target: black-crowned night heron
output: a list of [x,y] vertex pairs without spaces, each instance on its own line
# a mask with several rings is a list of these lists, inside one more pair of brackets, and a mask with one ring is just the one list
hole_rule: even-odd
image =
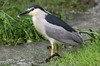
[[[37,31],[41,34],[47,39],[50,41],[51,45],[51,56],[55,55],[54,54],[54,44],[57,43],[64,43],[69,44],[74,46],[81,45],[83,41],[79,33],[75,31],[72,27],[67,24],[59,18],[51,14],[46,11],[41,7],[38,5],[33,5],[31,6],[24,12],[18,15],[19,16],[26,14],[33,16],[32,17],[33,23]],[[50,60],[50,57],[49,58]]]

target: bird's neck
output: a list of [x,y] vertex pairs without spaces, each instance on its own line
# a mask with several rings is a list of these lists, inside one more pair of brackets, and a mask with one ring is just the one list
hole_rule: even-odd
[[44,17],[48,14],[46,12],[38,9],[38,10],[35,11],[33,17],[33,18],[37,17],[35,18],[46,18]]
[[32,16],[32,20],[34,24],[38,24],[43,23],[45,18],[47,14],[47,13],[43,11],[40,11],[38,12],[34,15]]

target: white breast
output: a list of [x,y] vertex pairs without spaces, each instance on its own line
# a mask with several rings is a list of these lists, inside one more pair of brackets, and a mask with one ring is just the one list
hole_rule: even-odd
[[47,13],[40,11],[38,11],[40,12],[36,14],[32,17],[33,23],[35,27],[35,29],[47,39],[51,42],[51,40],[54,44],[55,40],[52,38],[51,38],[46,34],[45,29],[45,24],[48,25],[48,23],[45,19],[45,17],[47,14]]
[[44,24],[43,19],[41,19],[33,17],[33,19],[32,17],[33,23],[36,29],[39,33],[44,34],[45,33],[44,28]]
[[47,39],[50,41],[52,41],[54,43],[57,41],[55,40],[52,38],[51,38],[46,34],[45,29],[45,24],[47,24],[46,20],[44,19],[37,18],[33,17],[33,19],[32,17],[33,23],[35,27],[35,29]]

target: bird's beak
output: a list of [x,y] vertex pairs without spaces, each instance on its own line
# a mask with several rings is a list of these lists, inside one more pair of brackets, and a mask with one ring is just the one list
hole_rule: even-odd
[[27,10],[23,12],[16,16],[19,17],[23,15],[27,14],[32,10]]

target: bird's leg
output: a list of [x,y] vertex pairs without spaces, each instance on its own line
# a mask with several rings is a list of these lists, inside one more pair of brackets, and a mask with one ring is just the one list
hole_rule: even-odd
[[[59,53],[59,48],[57,43],[54,47],[53,45],[54,50],[52,49],[51,48],[53,47],[51,46],[47,46],[47,49],[53,50],[52,52],[54,52],[55,48],[56,49],[56,53]],[[54,53],[52,53],[52,54],[53,54]]]
[[51,57],[54,53],[54,46],[55,45],[51,44]]
[[[61,56],[57,53],[54,53],[54,46],[51,42],[51,56],[49,57],[45,60],[46,62],[50,61],[50,59],[56,56],[60,57]],[[57,47],[58,49],[58,44]],[[58,51],[57,50],[57,52],[58,52]]]
[[60,55],[58,53],[54,53],[52,56],[48,57],[45,61],[46,62],[50,61],[50,59],[56,56],[60,57]]
[[56,45],[56,50],[58,54],[59,52],[59,47],[57,43]]
[[51,46],[47,46],[47,49],[51,49]]

